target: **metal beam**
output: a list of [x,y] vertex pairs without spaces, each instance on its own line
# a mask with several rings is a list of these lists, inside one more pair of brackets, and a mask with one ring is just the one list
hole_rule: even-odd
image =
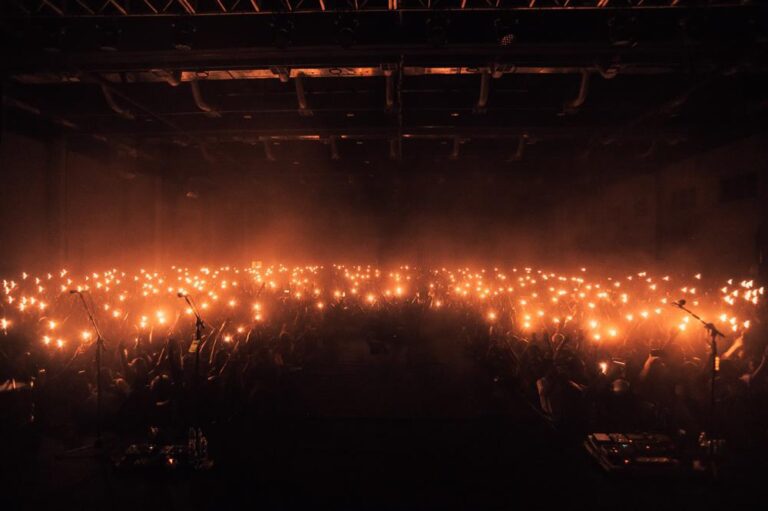
[[41,13],[42,6],[46,6],[52,10],[60,16],[64,16],[64,13],[63,8],[55,4],[50,0],[42,0],[40,5],[41,7],[37,11],[37,13]]
[[[124,17],[174,17],[179,15],[170,6],[179,4],[188,16],[238,16],[258,14],[276,14],[286,10],[291,13],[302,14],[328,12],[343,13],[351,9],[361,13],[371,13],[392,11],[423,12],[444,12],[551,11],[596,11],[620,8],[624,11],[666,11],[687,9],[686,4],[676,0],[668,0],[646,4],[641,1],[619,6],[610,4],[608,0],[587,0],[574,5],[567,0],[563,2],[540,2],[536,0],[514,3],[491,0],[470,2],[463,0],[446,4],[429,0],[408,2],[396,0],[349,0],[328,5],[325,0],[306,3],[302,0],[295,3],[290,0],[282,0],[271,5],[261,5],[255,0],[250,0],[253,10],[249,11],[227,7],[225,0],[166,0],[159,6],[149,0],[138,1],[120,0],[81,0],[56,2],[52,0],[21,0],[11,1],[3,0],[0,10],[10,16],[39,17],[50,16],[51,12],[66,18],[112,16],[112,12],[104,12],[104,6],[111,5]],[[709,0],[707,8],[750,7],[741,0]]]
[[193,15],[197,13],[196,9],[192,6],[189,0],[178,0],[178,3],[182,5],[187,14]]
[[[589,139],[606,132],[606,125],[598,124],[571,126],[552,125],[548,126],[536,126],[527,124],[516,126],[493,127],[429,126],[413,126],[407,125],[402,127],[402,138],[408,140],[452,140],[455,136],[465,140],[483,139],[488,140],[518,140],[520,136],[527,134],[531,139],[541,140],[560,139]],[[398,138],[398,127],[380,127],[315,128],[287,129],[272,128],[252,129],[217,129],[188,131],[185,133],[197,139],[231,141],[255,138],[259,139],[286,140],[321,141],[330,137],[335,137],[339,140],[392,140]],[[173,139],[177,134],[164,131],[141,131],[144,140],[165,141]],[[690,133],[690,128],[659,128],[654,131],[654,135],[661,138]],[[638,132],[632,133],[627,132],[625,138],[647,139],[647,133]],[[108,136],[128,136],[136,133],[123,131],[108,134]]]
[[[169,49],[143,51],[89,52],[74,52],[66,54],[66,59],[42,51],[26,48],[15,48],[4,55],[7,73],[69,71],[73,68],[94,72],[104,71],[119,72],[140,71],[155,68],[174,70],[198,70],[202,68],[234,71],[285,66],[302,67],[300,62],[312,62],[315,68],[328,68],[345,69],[350,61],[358,63],[359,68],[376,67],[392,58],[393,52],[408,56],[409,67],[403,72],[411,74],[420,72],[414,62],[434,60],[454,62],[459,66],[444,66],[445,73],[468,73],[492,60],[515,62],[508,72],[573,72],[601,60],[621,59],[620,72],[655,72],[659,69],[682,69],[690,51],[685,45],[674,41],[644,44],[641,49],[616,48],[607,41],[603,43],[537,44],[521,44],[505,47],[501,57],[497,45],[459,45],[443,47],[409,44],[373,45],[357,45],[347,48],[341,56],[336,46],[297,47],[282,49],[271,47],[247,47],[181,51]],[[703,45],[697,48],[702,65],[707,65],[707,56],[711,55],[713,60],[722,58],[722,45]],[[430,72],[438,75],[441,68],[433,67]],[[563,61],[571,63],[564,67]]]
[[88,14],[93,15],[95,14],[95,12],[89,5],[88,6],[84,0],[76,0],[77,4],[83,8]]
[[111,5],[120,12],[123,16],[127,16],[128,12],[125,6],[122,5],[115,0],[108,0],[108,2],[107,3]]
[[[175,86],[180,82],[279,79],[285,83],[299,74],[313,78],[353,78],[385,76],[387,86],[385,99],[388,107],[392,99],[395,65],[376,67],[303,67],[291,69],[282,67],[249,69],[207,69],[190,71],[182,70],[170,71],[158,68],[123,73],[127,81],[133,83],[165,81]],[[494,79],[509,74],[532,74],[536,75],[557,74],[579,74],[586,68],[577,66],[528,66],[496,65],[491,75]],[[606,79],[611,79],[620,72],[626,75],[642,75],[665,74],[683,71],[681,66],[646,65],[638,66],[624,64],[622,68],[616,67],[605,69],[597,65],[592,69]],[[460,68],[404,66],[402,70],[405,76],[423,76],[477,75],[482,73],[481,69],[472,67]],[[77,84],[70,73],[58,73],[42,72],[17,74],[12,77],[20,83],[35,84]],[[116,74],[102,74],[107,79]]]
[[158,14],[159,13],[157,8],[152,4],[150,0],[143,0],[145,5],[150,8],[150,9],[154,14]]

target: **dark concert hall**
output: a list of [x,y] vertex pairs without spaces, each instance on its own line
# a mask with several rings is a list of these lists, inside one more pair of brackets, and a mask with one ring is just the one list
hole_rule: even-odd
[[0,508],[7,510],[293,510],[390,511],[463,510],[758,510],[768,503],[768,100],[768,0],[1,0],[0,22]]

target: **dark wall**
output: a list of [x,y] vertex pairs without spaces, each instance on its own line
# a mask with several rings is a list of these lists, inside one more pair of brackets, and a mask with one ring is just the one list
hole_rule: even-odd
[[768,138],[754,137],[711,150],[666,167],[649,168],[647,172],[628,178],[607,180],[597,184],[589,195],[569,198],[561,202],[555,211],[554,230],[560,246],[578,256],[593,255],[607,263],[637,266],[660,263],[667,267],[717,271],[757,272],[768,251],[766,235],[766,189],[768,174]]
[[3,185],[0,197],[0,241],[1,251],[0,270],[55,269],[61,267],[86,267],[90,265],[122,265],[138,260],[152,262],[154,254],[155,196],[156,178],[133,174],[129,162],[89,157],[69,149],[67,138],[59,137],[43,142],[5,133],[0,146],[0,172]]
[[[7,134],[0,145],[2,188],[0,195],[0,268],[2,272],[62,267],[91,270],[115,266],[135,268],[175,264],[246,263],[257,260],[295,262],[359,261],[437,263],[508,262],[550,265],[595,264],[636,268],[660,263],[667,267],[755,271],[765,249],[766,139],[755,138],[723,147],[670,166],[619,177],[619,171],[592,173],[592,185],[578,190],[544,174],[519,175],[514,168],[494,173],[468,161],[466,172],[441,172],[439,165],[428,168],[378,164],[341,171],[319,163],[310,169],[304,165],[277,172],[254,165],[254,173],[230,172],[211,164],[206,177],[188,178],[183,164],[171,158],[158,164],[114,156],[84,156],[67,138],[55,137],[47,143]],[[163,170],[164,179],[145,173],[151,168]]]

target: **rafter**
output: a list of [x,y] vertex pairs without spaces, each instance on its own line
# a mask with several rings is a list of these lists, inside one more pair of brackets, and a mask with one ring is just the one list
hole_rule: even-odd
[[58,15],[63,16],[64,12],[62,8],[58,5],[54,4],[52,0],[42,0],[38,9],[38,13],[39,12],[43,9],[42,8],[47,6],[49,8],[58,14]]
[[[584,0],[577,2],[570,0],[526,0],[511,2],[500,0],[414,0],[405,3],[400,0],[349,0],[330,3],[326,0],[278,0],[267,3],[256,0],[0,0],[0,10],[5,15],[29,17],[50,17],[54,15],[66,18],[119,15],[129,17],[166,16],[190,15],[199,16],[233,16],[257,13],[266,14],[309,12],[334,12],[341,13],[351,10],[370,13],[399,10],[413,12],[418,12],[439,10],[443,12],[456,11],[492,10],[583,11],[609,9],[665,10],[689,8],[690,4],[679,0],[658,0],[650,3],[643,0],[628,0],[622,3],[609,0]],[[742,0],[708,0],[707,8],[753,8],[755,3]]]
[[158,13],[158,9],[152,4],[150,0],[143,0],[145,5],[148,7],[156,14]]
[[196,10],[195,9],[188,0],[178,0],[178,1],[182,6],[187,13],[190,14],[196,14]]

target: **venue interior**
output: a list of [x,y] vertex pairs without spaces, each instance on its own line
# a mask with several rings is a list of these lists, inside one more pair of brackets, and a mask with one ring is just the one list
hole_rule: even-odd
[[768,121],[768,2],[757,0],[5,0],[0,3],[0,446],[0,505],[6,509],[231,509],[505,509],[522,508],[753,509],[768,495],[763,481],[768,455]]

